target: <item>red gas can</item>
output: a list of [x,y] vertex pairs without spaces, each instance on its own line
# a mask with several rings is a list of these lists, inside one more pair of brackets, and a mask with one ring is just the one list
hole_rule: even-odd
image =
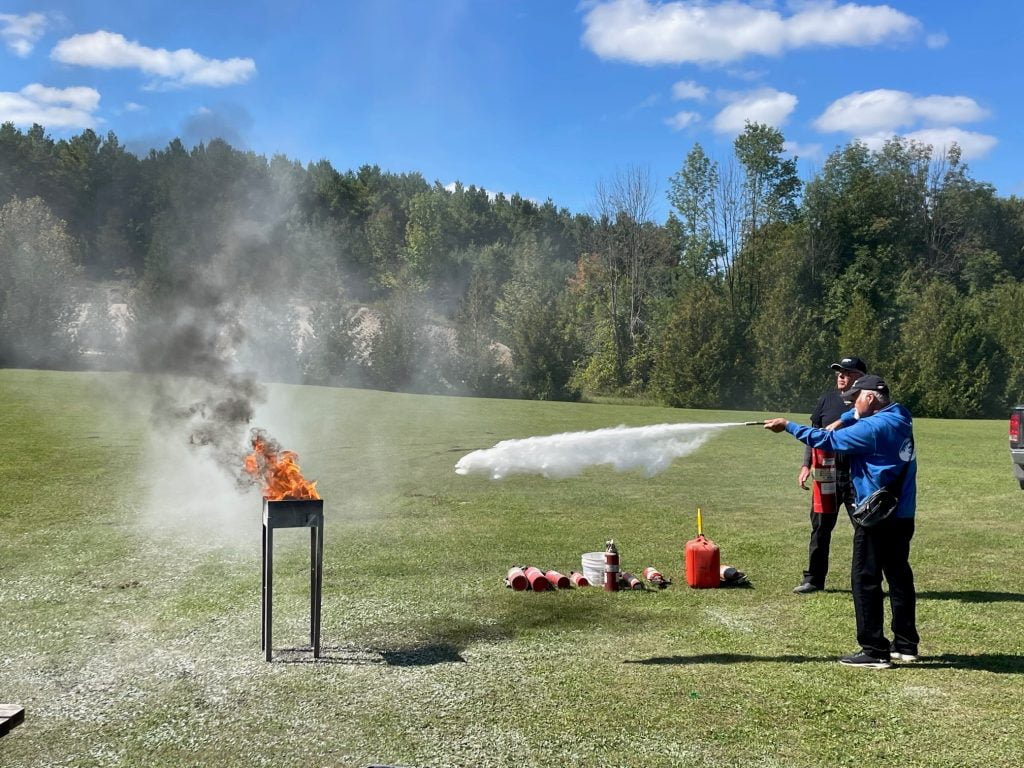
[[697,516],[698,536],[687,543],[685,549],[685,559],[686,579],[689,586],[693,588],[717,588],[720,584],[720,551],[718,546],[704,536],[702,530],[702,516],[698,508]]

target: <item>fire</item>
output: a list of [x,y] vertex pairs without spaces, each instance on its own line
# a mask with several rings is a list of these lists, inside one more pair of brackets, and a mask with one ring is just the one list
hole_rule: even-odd
[[261,430],[253,430],[251,440],[253,452],[244,459],[244,471],[263,486],[263,496],[269,500],[297,500],[321,498],[316,489],[316,482],[309,482],[303,476],[297,462],[298,455],[292,451],[281,450],[278,443]]

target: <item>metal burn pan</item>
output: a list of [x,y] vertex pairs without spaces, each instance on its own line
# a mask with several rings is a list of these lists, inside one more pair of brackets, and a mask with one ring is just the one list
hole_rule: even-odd
[[304,527],[323,526],[323,499],[295,500],[270,500],[263,498],[263,520],[264,526],[275,528]]

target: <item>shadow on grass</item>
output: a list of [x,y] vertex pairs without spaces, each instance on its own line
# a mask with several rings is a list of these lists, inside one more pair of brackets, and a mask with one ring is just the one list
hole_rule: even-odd
[[385,663],[379,652],[373,649],[341,646],[322,646],[320,658],[313,658],[311,646],[282,648],[274,650],[273,663],[292,664],[337,664],[358,666],[367,665],[381,665]]
[[356,666],[373,665],[380,665],[406,667],[417,666],[428,666],[445,663],[466,663],[458,647],[444,643],[427,642],[422,644],[389,649],[362,648],[335,646],[326,646],[321,648],[321,657],[313,658],[311,647],[283,648],[275,652],[274,662],[286,664],[330,664]]
[[[1020,602],[1024,602],[1024,594],[1008,592],[971,590],[961,591],[917,591],[917,598],[923,600],[940,600],[957,601],[965,603]],[[839,588],[825,588],[824,593],[851,594],[851,590]],[[883,593],[888,596],[888,589]]]
[[382,626],[358,645],[331,646],[322,645],[320,659],[313,659],[310,646],[278,649],[273,661],[294,664],[383,665],[401,667],[427,666],[451,663],[468,663],[461,653],[465,648],[476,642],[498,642],[510,639],[512,634],[500,625],[460,619],[440,619],[431,621],[411,631],[398,631],[392,626]]
[[1007,592],[971,590],[963,591],[924,591],[916,593],[919,599],[948,600],[970,603],[1013,602],[1024,602],[1024,594]]
[[386,651],[381,651],[381,656],[387,665],[404,667],[413,666],[427,666],[445,663],[466,663],[465,659],[461,656],[460,649],[452,645],[441,643],[429,643],[408,648]]
[[[897,669],[964,669],[1007,674],[1024,674],[1024,656],[1005,654],[944,654],[936,656],[926,656],[916,662],[895,664]],[[623,660],[624,664],[660,665],[721,664],[752,663],[779,663],[792,664],[829,662],[834,664],[837,660],[837,656],[817,657],[796,655],[764,656],[741,654],[701,654],[689,656],[652,657],[647,659],[631,660]]]
[[1024,674],[1024,656],[1005,654],[943,654],[936,656],[926,656],[909,666],[916,668],[933,669],[953,668],[974,670],[1005,674]]
[[767,656],[762,656],[742,654],[703,654],[687,656],[652,657],[647,659],[631,660],[623,660],[627,664],[656,665],[722,664],[749,663],[767,662],[774,663],[807,663],[836,662],[837,656],[817,657],[797,655]]
[[[506,642],[525,632],[542,631],[556,632],[582,628],[623,626],[632,629],[647,619],[628,610],[610,614],[607,604],[597,602],[568,604],[556,598],[556,592],[549,595],[525,595],[523,600],[506,603],[496,616],[488,620],[445,618],[428,621],[418,626],[384,624],[368,629],[360,643],[341,646],[322,646],[320,659],[313,659],[310,646],[275,649],[274,662],[289,664],[382,665],[404,667],[468,662],[461,653],[471,645]],[[619,608],[628,609],[631,601],[653,596],[654,592],[626,591]]]

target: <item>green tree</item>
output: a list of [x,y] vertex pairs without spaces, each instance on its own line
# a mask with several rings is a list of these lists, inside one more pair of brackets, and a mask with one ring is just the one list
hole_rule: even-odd
[[695,143],[685,160],[682,168],[670,180],[668,198],[678,216],[681,235],[681,249],[678,255],[680,274],[690,281],[704,280],[712,273],[715,262],[715,244],[713,234],[716,192],[719,182],[717,165],[707,156],[699,143]]
[[868,362],[871,372],[885,373],[888,356],[888,348],[883,344],[884,328],[877,314],[866,297],[858,291],[849,300],[847,312],[841,321],[838,342],[838,354],[855,354]]
[[999,392],[999,402],[992,416],[1000,416],[999,412],[1013,405],[1024,402],[1024,310],[1024,283],[1015,281],[1000,284],[978,300],[984,302],[984,316],[989,334],[996,340],[1007,364],[1001,388],[996,381]]
[[925,285],[912,297],[900,337],[900,351],[897,360],[895,395],[917,415],[941,418],[973,418],[995,414],[1001,402],[1004,366],[1001,352],[986,328],[978,303],[958,294],[954,286],[941,280],[933,280]]
[[495,342],[496,332],[494,317],[494,310],[499,288],[492,279],[493,270],[477,262],[456,316],[457,355],[452,377],[470,394],[479,396],[500,397],[514,394],[509,378],[510,368],[502,358],[501,350]]
[[659,398],[670,406],[690,408],[717,408],[724,406],[730,381],[736,374],[731,354],[733,346],[733,317],[724,294],[710,282],[703,282],[690,285],[678,295],[663,335],[652,376],[652,389]]
[[39,198],[24,200],[16,197],[0,208],[0,366],[47,367],[67,365],[72,361],[72,325],[77,319],[76,284],[80,270],[74,262],[75,245],[64,222],[54,216],[47,205]]
[[505,342],[512,352],[515,382],[520,393],[527,398],[559,400],[576,399],[580,395],[570,382],[579,351],[571,330],[570,318],[564,291],[566,277],[565,269],[544,258],[547,244],[538,243],[534,237],[524,237],[513,249],[514,268],[512,277],[504,286],[495,311],[497,324]]
[[649,334],[650,308],[657,284],[656,277],[659,266],[668,261],[667,248],[668,241],[651,222],[654,187],[645,168],[631,168],[598,183],[596,191],[598,218],[593,229],[588,254],[580,259],[577,270],[577,298],[584,303],[583,316],[590,315],[585,325],[592,357],[582,377],[594,388],[611,390],[627,388],[641,389],[646,385],[645,341]]

